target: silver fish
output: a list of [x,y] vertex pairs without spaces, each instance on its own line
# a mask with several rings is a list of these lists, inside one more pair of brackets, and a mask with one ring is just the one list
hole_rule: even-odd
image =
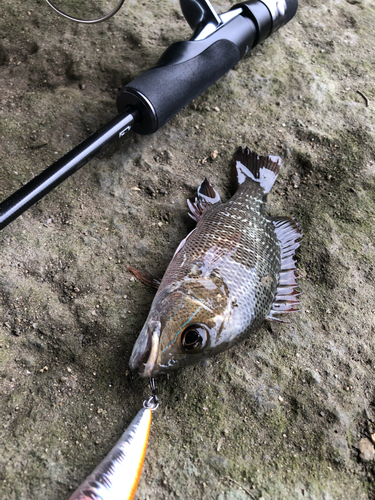
[[275,182],[281,167],[281,159],[273,156],[260,157],[246,149],[239,148],[234,158],[234,167],[237,180],[237,191],[227,202],[223,203],[212,185],[205,179],[201,185],[194,203],[188,201],[191,217],[197,221],[196,227],[180,244],[162,279],[145,324],[134,346],[130,361],[130,369],[139,371],[141,377],[153,377],[197,362],[203,358],[224,351],[249,336],[266,319],[273,321],[282,321],[276,314],[293,312],[299,309],[299,302],[296,279],[295,250],[302,235],[299,224],[293,218],[283,217],[268,218],[263,212],[266,197]]

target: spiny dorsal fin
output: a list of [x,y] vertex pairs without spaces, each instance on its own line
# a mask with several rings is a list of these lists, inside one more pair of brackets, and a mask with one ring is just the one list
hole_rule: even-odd
[[295,258],[295,251],[300,245],[299,241],[302,237],[302,232],[299,224],[295,219],[286,217],[276,217],[272,219],[275,229],[276,235],[279,241],[281,249],[281,268],[277,292],[275,299],[270,312],[266,319],[273,321],[278,321],[285,322],[274,315],[296,312],[299,310],[300,301],[299,298],[300,293],[297,289],[298,285],[297,281],[298,275]]
[[255,152],[251,152],[248,148],[243,149],[240,147],[235,154],[234,159],[237,180],[237,184],[240,185],[244,183],[246,179],[250,179],[260,184],[263,189],[265,194],[268,194],[272,187],[280,171],[281,165],[281,158],[276,156],[258,156]]
[[188,198],[187,202],[190,210],[189,215],[192,218],[196,221],[198,221],[204,211],[208,207],[221,202],[220,196],[209,181],[205,178],[199,187],[197,191],[197,196],[194,202],[191,202]]

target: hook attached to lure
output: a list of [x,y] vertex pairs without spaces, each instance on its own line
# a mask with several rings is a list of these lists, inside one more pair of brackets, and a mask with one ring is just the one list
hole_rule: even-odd
[[150,383],[153,395],[143,403],[143,407],[137,414],[118,442],[105,458],[86,479],[68,500],[115,500],[120,498],[124,500],[130,500],[134,497],[139,481],[141,475],[148,442],[152,416],[152,412],[158,408],[159,402],[155,392],[155,388],[154,379],[150,379]]

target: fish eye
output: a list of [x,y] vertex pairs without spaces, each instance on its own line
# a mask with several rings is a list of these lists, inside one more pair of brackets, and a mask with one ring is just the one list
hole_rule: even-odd
[[185,329],[182,334],[181,339],[182,346],[185,351],[190,352],[194,352],[199,350],[205,346],[207,338],[207,334],[205,329],[200,325],[191,325]]

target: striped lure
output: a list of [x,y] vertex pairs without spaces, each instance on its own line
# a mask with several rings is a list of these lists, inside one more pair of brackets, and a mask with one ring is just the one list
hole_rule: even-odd
[[151,307],[150,313],[133,349],[130,361],[130,369],[139,371],[141,377],[153,377],[197,362],[203,358],[224,351],[247,337],[266,319],[273,321],[282,321],[276,314],[298,311],[299,303],[296,278],[295,250],[299,245],[301,234],[300,227],[294,219],[286,217],[267,217],[263,211],[265,200],[279,173],[281,166],[281,159],[277,157],[260,157],[246,149],[239,148],[234,159],[234,170],[237,180],[237,191],[227,202],[223,203],[212,185],[206,179],[200,186],[194,203],[188,202],[191,217],[198,222],[196,227],[180,244],[163,277]]
[[152,409],[149,407],[144,407],[138,413],[115,446],[101,463],[86,479],[70,498],[69,500],[130,500],[134,497],[140,477],[146,452],[152,417]]

